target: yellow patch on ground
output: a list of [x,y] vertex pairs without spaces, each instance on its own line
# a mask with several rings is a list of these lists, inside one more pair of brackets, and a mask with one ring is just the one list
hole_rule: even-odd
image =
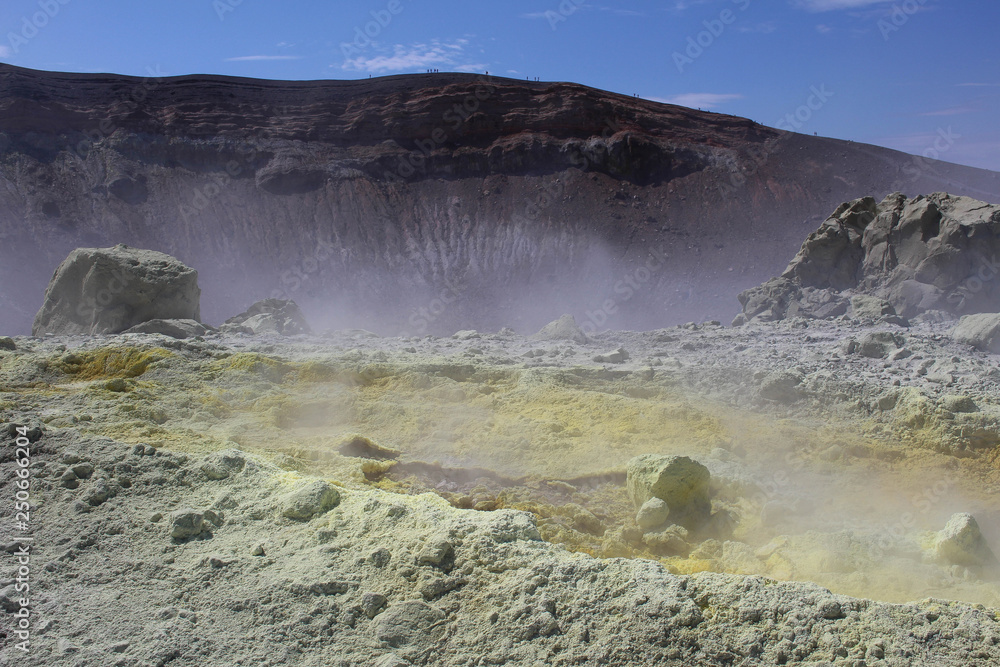
[[152,364],[174,356],[171,351],[161,348],[142,348],[130,346],[111,346],[90,350],[83,350],[67,353],[49,362],[49,366],[77,380],[87,380],[138,377],[145,373]]

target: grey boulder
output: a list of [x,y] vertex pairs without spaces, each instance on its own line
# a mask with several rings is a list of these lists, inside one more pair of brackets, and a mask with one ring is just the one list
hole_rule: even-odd
[[378,617],[375,626],[375,636],[385,646],[396,649],[423,650],[431,646],[443,636],[446,628],[442,622],[447,618],[444,612],[421,601],[411,600],[391,605]]
[[192,509],[183,509],[175,511],[171,515],[170,530],[170,536],[177,540],[182,540],[194,537],[202,533],[205,528],[205,518],[203,513]]
[[567,314],[562,316],[558,319],[546,325],[538,332],[531,337],[533,340],[550,341],[559,341],[566,340],[575,342],[580,344],[584,344],[588,342],[587,336],[579,326],[572,315]]
[[133,326],[122,333],[127,334],[162,334],[177,339],[184,339],[203,336],[215,329],[191,319],[155,319]]
[[332,484],[321,480],[317,480],[307,484],[284,497],[281,510],[282,515],[288,518],[301,521],[306,521],[317,515],[322,514],[339,505],[340,501],[340,494]]
[[939,561],[949,564],[971,567],[984,567],[997,565],[997,559],[981,533],[978,524],[972,515],[967,513],[958,513],[951,517],[943,530],[939,532],[934,545],[935,553]]
[[83,248],[74,250],[56,269],[45,293],[42,307],[36,315],[32,330],[33,335],[56,334],[115,334],[151,320],[168,319],[200,320],[200,291],[197,272],[170,256],[156,251],[137,249],[120,244],[111,248]]
[[958,342],[968,344],[982,351],[995,354],[1000,354],[1000,314],[982,313],[963,317],[952,332],[952,338]]
[[645,454],[632,459],[627,463],[626,486],[628,495],[637,510],[641,510],[647,501],[655,497],[664,502],[669,509],[669,515],[674,522],[689,526],[707,519],[711,511],[710,488],[711,474],[705,466],[689,457],[651,454]]
[[285,335],[307,334],[312,332],[295,301],[270,298],[254,303],[244,312],[228,319],[219,329],[224,333],[245,333],[260,334],[271,333]]

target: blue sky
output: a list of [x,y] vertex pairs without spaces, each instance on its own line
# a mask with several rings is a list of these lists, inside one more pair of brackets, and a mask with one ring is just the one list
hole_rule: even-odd
[[[993,0],[636,0],[629,2],[590,0],[515,0],[481,3],[453,0],[366,0],[358,2],[284,0],[4,0],[0,9],[0,61],[43,70],[171,75],[205,73],[284,79],[345,79],[439,69],[443,71],[484,71],[514,77],[539,77],[544,81],[572,81],[608,90],[748,117],[773,127],[811,101],[815,107],[793,124],[801,131],[881,145],[963,164],[1000,170],[1000,50],[996,38],[1000,4]],[[820,90],[825,102],[810,97]]]

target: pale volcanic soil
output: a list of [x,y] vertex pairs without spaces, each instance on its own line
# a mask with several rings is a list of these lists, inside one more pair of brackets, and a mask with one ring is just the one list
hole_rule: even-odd
[[[732,328],[703,324],[644,332],[605,332],[584,343],[468,331],[449,337],[384,338],[359,330],[287,337],[212,334],[184,341],[153,335],[19,337],[0,351],[0,421],[3,429],[0,605],[16,610],[15,439],[17,424],[30,431],[31,653],[23,656],[9,627],[0,654],[2,665],[740,665],[1000,665],[1000,588],[994,568],[956,564],[940,557],[934,540],[953,513],[970,512],[993,549],[1000,547],[997,452],[1000,417],[1000,358],[951,341],[949,322],[904,326],[794,320]],[[712,472],[712,520],[697,528],[643,534],[624,488],[629,459],[647,453],[689,455]]]

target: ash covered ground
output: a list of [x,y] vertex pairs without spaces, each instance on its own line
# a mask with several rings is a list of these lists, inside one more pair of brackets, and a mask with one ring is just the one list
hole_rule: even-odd
[[[566,318],[538,336],[465,331],[449,337],[384,338],[359,330],[293,336],[208,333],[182,340],[158,334],[22,337],[6,341],[0,354],[0,421],[31,429],[31,656],[21,657],[8,630],[3,664],[74,665],[658,665],[683,664],[990,665],[1000,661],[997,574],[988,549],[1000,532],[995,451],[1000,405],[1000,358],[953,339],[954,323],[866,324],[845,317],[830,321],[792,319],[728,329],[709,322],[647,332],[608,332],[582,338]],[[642,454],[688,456],[710,470],[711,515],[689,528],[669,522],[643,530],[627,490],[629,461]],[[953,514],[973,515],[982,533],[950,540],[942,533]],[[2,495],[14,497],[17,465],[13,445],[4,447]],[[0,598],[6,610],[16,609],[14,572],[5,565]],[[3,522],[13,521],[12,505],[4,504]]]

